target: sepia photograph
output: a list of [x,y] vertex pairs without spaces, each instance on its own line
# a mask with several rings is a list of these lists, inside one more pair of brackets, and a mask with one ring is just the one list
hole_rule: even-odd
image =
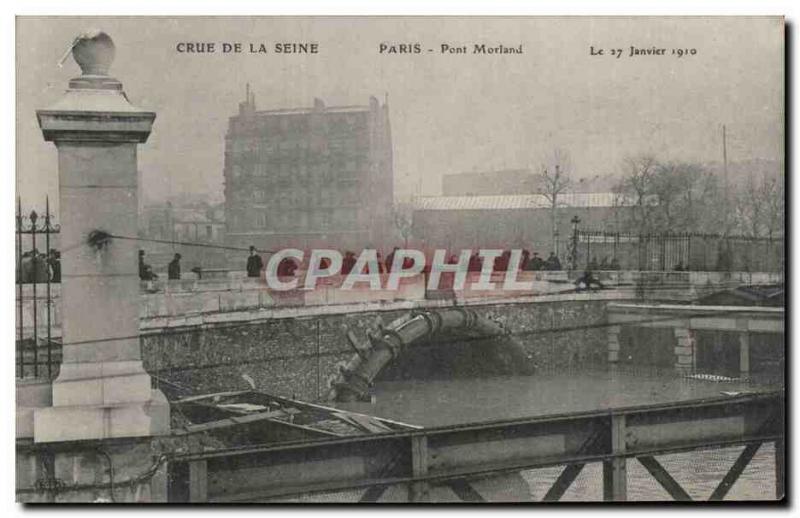
[[15,432],[15,494],[18,504],[196,504],[368,504],[507,503],[740,502],[786,505],[786,303],[786,21],[777,16],[21,16],[15,24],[14,316]]

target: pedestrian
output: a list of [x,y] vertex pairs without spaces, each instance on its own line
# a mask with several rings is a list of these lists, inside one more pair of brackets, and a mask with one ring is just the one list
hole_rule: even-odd
[[383,274],[387,273],[387,267],[385,263],[381,253],[377,251],[376,256],[379,274]]
[[501,255],[495,258],[494,263],[493,262],[495,272],[504,272],[508,270],[510,259],[510,251],[503,251]]
[[354,252],[350,251],[347,251],[344,258],[342,262],[341,273],[345,275],[349,274],[352,270],[356,263],[356,258]]
[[530,253],[528,250],[524,249],[522,251],[522,256],[518,266],[519,271],[520,270],[528,270],[528,265],[530,261]]
[[533,252],[533,256],[528,263],[528,267],[530,270],[537,271],[543,270],[545,265],[545,261],[538,255],[538,252]]
[[593,276],[592,270],[586,270],[583,275],[574,282],[576,287],[576,291],[579,292],[585,290],[591,290],[593,285],[601,289],[605,287],[603,283]]
[[297,266],[293,259],[285,256],[278,265],[277,270],[277,275],[279,278],[288,277],[293,277]]
[[31,250],[27,252],[22,253],[20,264],[20,270],[18,273],[19,276],[18,283],[25,284],[33,282],[34,276],[34,263]]
[[562,269],[560,261],[553,251],[551,252],[548,258],[545,262],[545,269],[552,271],[559,271]]
[[61,277],[60,252],[54,249],[50,249],[47,260],[49,266],[50,272],[50,278],[51,282],[56,283],[60,283]]
[[138,255],[138,260],[139,274],[140,280],[146,281],[151,280],[149,270],[149,266],[145,262],[144,258],[145,258],[145,250],[139,250]]
[[394,247],[392,251],[387,255],[385,263],[387,273],[391,271],[392,265],[393,259],[394,261],[395,254],[399,248],[400,247]]
[[260,255],[256,253],[256,249],[252,244],[249,248],[249,254],[246,265],[247,272],[247,276],[251,278],[256,278],[260,277],[261,270],[263,269],[263,261]]
[[469,260],[468,269],[469,272],[477,272],[481,271],[482,267],[482,260],[479,254],[476,252],[472,254]]
[[144,262],[145,253],[142,249],[139,252],[139,272],[140,280],[149,281],[155,280],[158,276],[153,271],[151,265]]
[[180,264],[181,254],[176,253],[172,261],[168,265],[168,280],[179,280],[181,277],[181,269]]

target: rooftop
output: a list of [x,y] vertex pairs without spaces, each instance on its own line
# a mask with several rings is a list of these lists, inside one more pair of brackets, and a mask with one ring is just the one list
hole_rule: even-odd
[[[544,194],[524,194],[522,195],[491,195],[469,196],[426,196],[416,198],[413,202],[414,210],[508,210],[541,209],[550,207],[550,202]],[[558,196],[558,206],[576,208],[596,208],[626,205],[617,193],[566,193]]]

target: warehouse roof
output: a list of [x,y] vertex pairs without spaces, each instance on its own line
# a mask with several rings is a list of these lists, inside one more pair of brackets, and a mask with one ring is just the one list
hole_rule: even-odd
[[[471,196],[428,196],[416,198],[413,202],[414,210],[501,210],[540,209],[550,207],[550,203],[546,196],[539,194],[526,194],[522,195],[493,195]],[[558,206],[572,208],[597,208],[630,205],[616,193],[566,193],[558,196]]]

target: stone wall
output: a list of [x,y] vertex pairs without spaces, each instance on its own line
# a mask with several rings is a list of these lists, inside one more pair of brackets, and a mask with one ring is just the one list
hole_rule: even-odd
[[[247,322],[189,327],[148,334],[141,337],[146,370],[158,378],[164,392],[174,395],[250,388],[246,376],[253,381],[257,389],[276,394],[310,400],[323,399],[327,391],[329,380],[337,370],[337,363],[348,360],[354,353],[345,336],[345,326],[353,330],[357,336],[364,337],[365,330],[379,319],[384,325],[409,313],[406,308],[345,314],[266,319]],[[560,301],[515,303],[484,305],[477,309],[503,324],[511,332],[517,334],[527,349],[537,369],[548,370],[574,367],[587,364],[604,365],[606,361],[607,333],[604,327],[590,328],[594,324],[604,324],[605,318],[605,300],[566,300]]]
[[113,442],[102,442],[98,441],[73,443],[69,447],[51,448],[18,442],[16,450],[16,499],[20,503],[164,503],[167,497],[167,465],[162,446],[148,439],[127,438]]
[[[502,289],[504,274],[495,272],[491,280],[499,286],[494,290],[462,290],[448,293],[427,291],[425,275],[419,275],[403,280],[397,290],[340,290],[342,276],[318,282],[316,290],[293,290],[285,293],[269,290],[262,279],[251,279],[244,277],[244,272],[224,272],[223,277],[196,279],[194,274],[187,274],[185,279],[171,281],[141,282],[139,310],[142,321],[266,308],[326,306],[346,304],[400,301],[418,301],[446,296],[460,301],[505,298],[512,296],[552,295],[572,290],[575,278],[583,272],[518,272],[519,282],[533,281],[533,290],[511,292]],[[780,273],[729,272],[667,272],[599,271],[594,274],[606,287],[628,292],[628,297],[641,300],[687,302],[712,293],[741,285],[763,285],[783,282]],[[32,325],[34,318],[33,289],[37,292],[36,316],[39,337],[45,336],[47,323],[46,284],[15,286],[17,301],[22,298],[23,335],[30,338],[33,334]],[[61,337],[61,284],[50,285],[53,311],[50,316],[52,337]],[[468,284],[476,281],[477,274],[470,273]]]

